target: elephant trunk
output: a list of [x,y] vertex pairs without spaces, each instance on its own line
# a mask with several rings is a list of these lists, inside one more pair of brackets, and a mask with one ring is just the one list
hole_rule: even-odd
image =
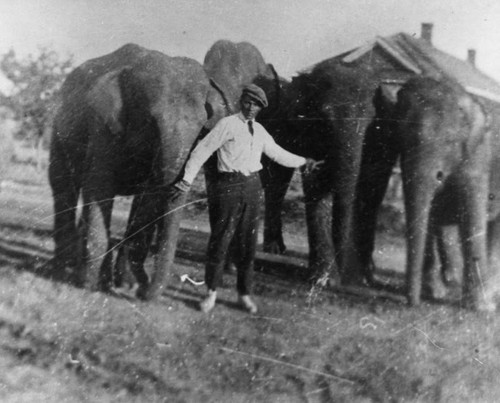
[[415,160],[411,156],[407,158],[403,155],[401,160],[406,219],[407,256],[406,263],[406,279],[408,303],[413,306],[419,305],[421,300],[423,273],[430,216],[432,200],[434,196],[436,185],[433,185],[426,174],[426,167],[415,168],[409,160]]
[[159,249],[155,257],[154,268],[151,279],[149,288],[145,299],[149,300],[153,300],[161,294],[166,284],[166,278],[169,273],[173,263],[175,255],[180,228],[180,224],[182,217],[182,208],[185,204],[187,198],[185,194],[174,203],[168,203],[167,212],[162,218],[163,222],[160,227],[161,229],[158,235],[158,241]]

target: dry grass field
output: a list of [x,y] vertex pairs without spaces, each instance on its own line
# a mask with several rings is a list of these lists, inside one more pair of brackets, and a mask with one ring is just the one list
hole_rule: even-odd
[[[217,308],[207,316],[195,309],[205,289],[179,280],[184,273],[195,279],[203,279],[203,263],[186,253],[180,255],[170,276],[166,292],[155,303],[143,303],[125,295],[121,297],[89,292],[47,279],[53,245],[50,235],[52,220],[51,198],[45,172],[36,172],[32,165],[19,162],[11,166],[0,193],[0,402],[11,402],[496,402],[500,393],[498,380],[500,373],[500,321],[495,314],[481,315],[463,310],[452,304],[425,303],[420,307],[411,309],[393,299],[312,289],[296,272],[268,268],[256,273],[256,299],[260,308],[258,315],[250,316],[236,308],[235,277],[227,274]],[[180,241],[181,249],[204,253],[208,226],[202,199],[187,210]],[[300,186],[290,193],[287,203],[287,242],[296,254],[302,256],[307,252]],[[381,267],[401,272],[404,258],[404,243],[397,231],[379,233],[376,258]],[[119,236],[123,230],[129,200],[121,199],[117,204],[113,232]],[[203,199],[201,188],[191,196]]]

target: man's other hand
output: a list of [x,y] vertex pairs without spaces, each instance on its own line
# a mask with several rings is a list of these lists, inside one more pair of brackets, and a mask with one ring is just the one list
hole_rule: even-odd
[[319,169],[323,163],[324,165],[325,160],[317,161],[311,158],[306,158],[306,162],[304,166],[303,167],[303,174],[308,175]]
[[183,180],[179,180],[169,187],[168,192],[167,190],[168,196],[168,200],[171,202],[175,202],[181,197],[189,191],[191,186],[187,181]]

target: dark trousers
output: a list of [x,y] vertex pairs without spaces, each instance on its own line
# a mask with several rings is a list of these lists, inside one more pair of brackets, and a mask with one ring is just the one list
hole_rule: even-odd
[[237,289],[239,294],[246,295],[251,294],[253,274],[261,207],[263,202],[263,193],[259,175],[255,173],[247,177],[241,174],[233,173],[219,173],[217,181],[213,188],[211,208],[212,220],[212,225],[208,248],[208,260],[206,265],[205,280],[207,286],[210,290],[214,290],[221,284],[224,266],[230,245],[232,246],[234,263],[237,267]]

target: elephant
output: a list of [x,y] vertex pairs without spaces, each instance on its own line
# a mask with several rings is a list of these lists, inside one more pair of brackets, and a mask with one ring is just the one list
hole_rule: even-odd
[[[317,282],[334,286],[338,284],[364,286],[372,281],[370,266],[371,258],[369,248],[360,248],[359,243],[365,235],[365,221],[359,219],[358,204],[363,156],[367,147],[382,151],[387,147],[392,158],[393,145],[383,136],[373,141],[368,138],[376,133],[369,127],[375,115],[374,97],[381,80],[380,72],[371,66],[360,66],[354,69],[333,58],[319,63],[294,77],[286,90],[282,110],[286,123],[281,145],[292,152],[318,160],[326,160],[318,172],[302,179],[305,196],[309,249],[309,268],[312,279]],[[370,179],[370,192],[381,199],[385,191],[385,171],[392,171],[392,159],[378,158]],[[284,193],[269,197],[266,201],[266,217],[279,217]],[[279,186],[269,188],[270,192],[278,193]],[[276,232],[269,231],[276,238]],[[377,215],[374,209],[372,215]],[[269,238],[268,243],[274,242]]]
[[464,305],[479,310],[494,310],[492,297],[494,290],[494,270],[488,259],[488,246],[498,245],[493,228],[497,226],[499,206],[496,200],[499,182],[493,169],[500,163],[498,155],[498,133],[495,139],[490,126],[490,117],[484,105],[466,92],[458,83],[446,78],[417,77],[407,81],[398,93],[397,103],[394,110],[394,138],[398,140],[406,215],[407,261],[406,266],[408,303],[418,305],[421,300],[423,273],[428,274],[431,284],[439,281],[440,273],[436,268],[435,242],[444,236],[447,227],[458,226],[464,265],[462,300]]
[[[178,179],[186,159],[207,119],[206,102],[210,88],[210,84],[201,64],[189,58],[173,57],[132,44],[128,44],[109,54],[86,62],[69,74],[61,90],[62,101],[55,120],[50,150],[49,178],[54,200],[54,216],[55,262],[58,267],[78,267],[77,281],[91,290],[108,289],[112,286],[110,243],[110,223],[114,197],[118,195],[134,195],[133,201],[124,241],[134,273],[139,283],[138,296],[144,299],[155,298],[164,286],[165,277],[173,261],[179,228],[181,206],[185,201],[185,196],[174,202],[168,198],[169,185]],[[159,246],[154,272],[150,281],[143,266],[149,244],[156,229]],[[82,213],[77,227],[76,221],[77,203],[80,193],[83,200]]]

